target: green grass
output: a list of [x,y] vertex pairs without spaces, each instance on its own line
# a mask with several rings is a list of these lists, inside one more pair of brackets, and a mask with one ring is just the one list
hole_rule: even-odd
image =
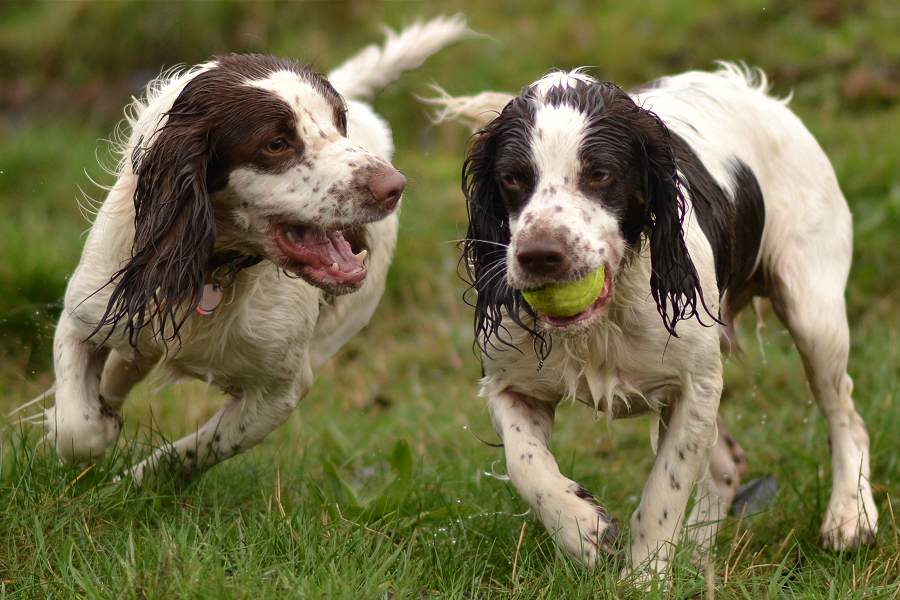
[[[76,205],[80,187],[101,198],[87,177],[109,183],[95,159],[130,93],[164,64],[198,61],[217,51],[260,50],[312,59],[324,69],[378,37],[378,23],[400,24],[439,12],[465,8],[474,27],[494,37],[454,46],[381,96],[376,107],[394,124],[398,164],[409,176],[401,235],[385,297],[372,324],[319,373],[316,384],[294,417],[260,446],[191,482],[161,481],[138,491],[110,479],[161,439],[181,436],[206,419],[221,402],[220,394],[196,382],[158,390],[151,382],[138,387],[125,407],[126,431],[115,455],[90,469],[63,466],[15,422],[4,427],[0,442],[0,598],[75,597],[557,598],[643,597],[618,578],[618,563],[589,573],[562,557],[508,484],[484,473],[503,470],[502,452],[477,440],[496,440],[477,392],[478,362],[471,350],[471,314],[461,301],[454,243],[466,230],[458,177],[466,133],[451,127],[433,127],[413,97],[434,80],[456,94],[492,88],[515,90],[553,66],[596,64],[598,72],[627,86],[678,69],[708,67],[715,58],[744,59],[771,72],[778,95],[794,91],[793,105],[831,156],[855,217],[855,259],[848,292],[855,396],[872,440],[872,476],[881,517],[877,546],[842,556],[820,550],[817,535],[830,489],[826,428],[812,401],[789,337],[767,312],[761,348],[754,340],[752,317],[741,332],[747,354],[727,367],[725,417],[750,456],[750,478],[773,473],[782,485],[774,507],[762,515],[725,522],[711,573],[698,572],[683,558],[676,563],[671,591],[649,597],[707,597],[710,583],[719,598],[895,598],[900,596],[900,548],[894,511],[900,510],[897,281],[900,276],[900,105],[889,97],[842,94],[844,79],[858,67],[898,68],[895,2],[724,3],[680,1],[665,3],[524,3],[438,6],[412,3],[161,3],[19,2],[0,5],[0,269],[0,412],[29,399],[51,383],[47,350],[67,275],[77,261],[86,224]],[[626,523],[652,463],[647,420],[595,421],[583,406],[561,406],[552,444],[563,471],[587,487]]]

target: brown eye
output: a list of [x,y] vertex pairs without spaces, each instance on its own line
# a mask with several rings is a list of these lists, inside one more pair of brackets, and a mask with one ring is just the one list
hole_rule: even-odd
[[519,177],[514,174],[510,172],[505,172],[500,174],[500,181],[503,186],[509,190],[519,190],[522,186],[522,181]]
[[596,188],[603,188],[608,186],[615,181],[615,177],[607,171],[598,171],[587,176],[585,182],[589,187]]
[[265,148],[268,153],[273,154],[279,154],[284,152],[289,149],[289,145],[284,138],[278,137],[280,138],[275,138],[269,141]]

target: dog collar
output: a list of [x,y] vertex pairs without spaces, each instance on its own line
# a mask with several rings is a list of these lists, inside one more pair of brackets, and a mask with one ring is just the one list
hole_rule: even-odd
[[232,285],[237,275],[241,270],[255,265],[263,260],[263,256],[249,256],[233,250],[213,254],[207,266],[207,281],[203,287],[200,300],[196,308],[196,314],[203,316],[211,314],[220,304],[224,294],[224,290]]

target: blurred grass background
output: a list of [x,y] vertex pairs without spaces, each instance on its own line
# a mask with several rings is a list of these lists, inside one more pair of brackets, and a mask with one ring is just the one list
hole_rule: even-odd
[[[98,163],[114,164],[105,142],[131,96],[164,67],[199,62],[218,52],[265,52],[301,58],[325,72],[367,43],[380,41],[382,24],[397,28],[419,18],[460,11],[488,38],[468,40],[440,54],[379,96],[375,107],[392,125],[397,145],[395,164],[409,176],[397,254],[383,302],[371,326],[325,368],[295,417],[254,451],[217,468],[191,485],[136,491],[109,485],[110,475],[163,434],[173,439],[201,423],[222,400],[216,392],[196,383],[163,390],[142,384],[125,409],[127,427],[120,453],[91,471],[64,467],[33,447],[36,439],[11,422],[0,437],[0,597],[312,596],[319,597],[580,597],[634,594],[616,583],[617,567],[590,575],[555,555],[552,544],[506,483],[483,475],[503,454],[478,442],[469,432],[494,439],[477,391],[478,363],[471,351],[471,314],[462,303],[455,243],[465,232],[465,209],[457,188],[467,131],[430,125],[427,112],[414,98],[435,81],[452,93],[518,89],[553,67],[592,66],[592,72],[627,87],[680,69],[711,68],[715,59],[740,60],[767,70],[776,95],[793,94],[792,106],[819,139],[833,162],[855,218],[855,254],[848,292],[855,397],[873,438],[873,480],[882,517],[877,548],[840,557],[817,550],[816,535],[829,491],[825,422],[817,414],[789,338],[770,314],[759,346],[753,342],[753,318],[742,331],[747,354],[728,368],[725,414],[749,454],[752,476],[774,473],[782,484],[777,506],[762,517],[726,525],[713,571],[721,597],[897,597],[900,566],[893,507],[900,504],[897,394],[900,249],[900,4],[892,0],[597,2],[97,2],[75,0],[67,2],[9,1],[0,3],[0,385],[0,412],[34,396],[51,384],[49,346],[67,276],[77,262],[87,223],[75,202],[81,193],[102,200],[96,183],[112,182]],[[644,419],[605,425],[577,405],[560,409],[554,444],[562,469],[596,493],[623,523],[633,509],[652,461]],[[672,596],[705,595],[709,576],[685,564],[679,565]]]

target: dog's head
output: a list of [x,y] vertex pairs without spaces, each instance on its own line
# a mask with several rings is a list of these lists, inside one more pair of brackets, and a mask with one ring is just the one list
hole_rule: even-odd
[[[505,315],[543,341],[546,332],[564,334],[583,331],[601,322],[616,291],[616,275],[630,263],[645,241],[649,243],[651,263],[650,290],[666,329],[674,335],[676,322],[696,314],[696,301],[702,298],[697,273],[686,248],[682,230],[685,203],[667,128],[653,113],[635,104],[629,95],[612,83],[596,81],[580,71],[551,73],[525,89],[476,135],[463,166],[463,190],[467,200],[470,223],[463,253],[476,298],[476,333],[485,349],[503,329],[501,321]],[[522,298],[521,292],[551,283],[576,281],[603,265],[606,269],[606,282],[597,300],[581,313],[564,319],[536,313]]]
[[176,335],[183,319],[175,310],[197,303],[215,246],[263,257],[331,294],[350,293],[362,285],[367,273],[365,224],[384,218],[397,208],[406,178],[385,161],[348,140],[345,102],[326,79],[296,62],[262,55],[231,55],[216,58],[186,83],[169,110],[135,146],[130,159],[137,182],[134,195],[135,233],[131,260],[113,277],[114,288],[102,324],[114,324],[124,318],[133,344],[135,333],[151,321],[159,332]]

